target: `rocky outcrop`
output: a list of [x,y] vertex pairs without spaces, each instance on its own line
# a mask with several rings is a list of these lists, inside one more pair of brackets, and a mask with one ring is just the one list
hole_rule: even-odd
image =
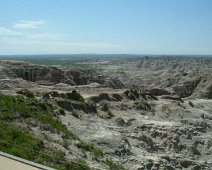
[[64,93],[58,93],[57,91],[53,91],[49,92],[43,94],[43,99],[46,99],[59,98],[70,100],[81,102],[84,102],[84,98],[82,97],[80,93],[75,90],[72,90],[72,92]]
[[140,94],[141,94],[139,90],[133,89],[129,89],[131,90],[126,90],[124,93],[124,94],[127,98],[131,100],[135,100],[139,98]]
[[86,113],[96,113],[97,111],[96,105],[91,103],[77,102],[70,101],[64,100],[57,100],[56,102],[58,106],[64,109],[69,111],[80,110]]
[[34,65],[28,64],[30,65],[25,65],[21,67],[11,67],[10,70],[14,72],[17,76],[18,77],[22,78],[25,80],[34,82],[38,82],[39,84],[43,84],[47,85],[61,83],[59,82],[64,82],[71,85],[81,85],[85,84],[85,79],[81,80],[81,76],[77,75],[79,74],[73,74],[71,77],[68,73],[68,77],[66,74],[63,70],[59,69],[56,67],[50,67]]
[[87,72],[84,73],[84,72],[80,70],[76,70],[70,69],[71,70],[67,70],[64,72],[64,76],[67,78],[63,80],[68,84],[70,83],[70,85],[85,85],[89,83],[89,74],[85,73]]
[[172,94],[171,93],[164,89],[157,88],[153,88],[153,89],[148,90],[148,92],[155,96],[168,95]]
[[[212,119],[211,110],[212,100],[199,100],[198,97],[210,99],[212,85],[211,72],[206,70],[204,74],[198,64],[194,69],[194,64],[188,63],[193,60],[171,58],[159,59],[146,58],[139,68],[135,71],[135,62],[130,66],[134,69],[117,69],[122,70],[127,74],[123,76],[132,84],[135,85],[127,75],[131,75],[137,82],[139,86],[133,87],[129,90],[105,88],[106,81],[111,81],[105,74],[97,73],[81,69],[66,69],[50,67],[46,67],[49,71],[42,80],[36,80],[37,83],[28,82],[20,79],[22,84],[28,86],[35,96],[35,99],[46,103],[47,110],[41,113],[54,114],[54,119],[58,121],[61,120],[64,126],[76,133],[80,138],[93,144],[97,144],[103,151],[104,155],[103,160],[108,162],[109,158],[128,169],[136,170],[185,169],[197,170],[202,169],[211,169],[212,142],[211,135]],[[72,160],[77,156],[75,145],[79,146],[77,141],[73,141],[67,140],[66,135],[57,132],[52,128],[46,127],[42,125],[40,131],[42,135],[45,129],[53,133],[51,138],[45,138],[47,143],[59,140],[54,136],[62,137],[66,141],[60,141],[61,149],[65,150],[65,158]],[[51,77],[54,70],[64,77],[59,81],[64,82],[53,86],[42,86],[36,85],[44,81],[55,83],[46,77]],[[92,145],[83,145],[79,158],[90,160],[94,160],[94,157],[89,153],[84,153],[85,149],[90,150]],[[33,121],[30,119],[19,119],[19,115],[23,114],[21,108],[20,112],[14,112],[17,119],[16,123],[23,124],[24,120]],[[97,166],[101,158],[93,162],[88,161],[89,165],[107,169],[107,166]],[[25,127],[37,135],[38,128],[34,124],[30,126]],[[112,88],[121,87],[118,83],[114,83],[112,79],[112,83],[106,84]],[[6,110],[0,109],[1,117],[9,116]],[[28,101],[31,109],[41,108],[33,106],[37,102],[30,102],[33,98]],[[11,67],[23,67],[19,63],[6,67],[9,71]],[[44,122],[51,123],[43,117],[38,117],[34,116],[38,122],[44,118]],[[67,84],[73,85],[82,84],[83,86],[73,87],[67,86]],[[15,89],[10,91],[3,91],[3,93],[14,93]],[[21,94],[28,96],[29,92],[21,91]],[[83,85],[95,82],[93,86],[85,86]],[[85,98],[83,99],[79,92],[80,90]],[[182,96],[189,96],[189,98],[182,98]],[[138,60],[138,57],[129,61]],[[9,81],[6,79],[1,79],[1,81]],[[7,102],[1,104],[7,106]],[[130,63],[125,63],[124,67]],[[42,70],[46,66],[41,66]],[[21,99],[26,99],[26,97],[21,97]],[[111,161],[109,165],[114,165]],[[78,89],[72,91],[69,89]],[[58,126],[57,122],[54,126]]]
[[3,66],[0,66],[0,79],[12,79],[17,77],[15,73],[9,69]]
[[99,94],[100,95],[90,97],[89,99],[94,102],[97,103],[104,100],[109,101],[111,101],[111,97],[106,93],[103,93]]
[[112,99],[116,101],[120,101],[124,98],[120,95],[121,94],[116,93],[112,94]]
[[99,77],[97,73],[95,71],[82,69],[67,69],[69,68],[64,69],[52,66],[45,66],[32,64],[24,62],[21,62],[1,61],[0,65],[2,65],[0,68],[0,79],[14,78],[18,77],[28,81],[35,82],[39,84],[46,85],[52,85],[60,83],[63,83],[68,84],[73,86],[78,85],[87,85],[91,83],[99,83],[99,84],[114,88],[123,88],[124,86],[122,82],[119,79],[115,78],[108,78],[107,76],[103,76]]
[[193,93],[195,89],[198,85],[200,83],[201,79],[199,76],[198,78],[190,79],[192,80],[185,81],[178,85],[173,86],[173,90],[178,96],[183,98],[186,97],[191,96]]
[[124,88],[124,85],[119,79],[115,78],[110,78],[106,80],[104,84],[109,87],[115,88],[116,89],[120,88]]
[[140,99],[149,100],[147,99],[154,100],[158,100],[156,96],[155,96],[147,90],[148,91],[144,91],[135,89],[129,89],[131,90],[126,90],[124,93],[124,94],[128,99],[132,100],[136,100],[140,98]]
[[208,99],[212,99],[212,84],[209,84],[206,88],[202,93],[202,97]]
[[212,99],[212,75],[208,75],[208,76],[203,77],[201,81],[195,91],[193,95],[191,96],[195,97],[208,99]]
[[21,78],[25,80],[35,82],[39,82],[40,84],[45,83],[58,83],[65,79],[63,71],[59,69],[56,67],[50,67],[37,65],[31,64],[24,62],[2,62],[3,65],[12,72],[17,76],[15,77]]
[[183,102],[182,98],[181,98],[178,96],[165,95],[160,98],[164,99],[168,99],[178,101]]

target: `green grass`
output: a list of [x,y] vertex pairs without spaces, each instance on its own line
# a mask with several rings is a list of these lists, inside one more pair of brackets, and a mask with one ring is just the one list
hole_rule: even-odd
[[[0,120],[0,150],[7,153],[23,158],[29,160],[46,165],[47,166],[53,167],[59,169],[67,169],[67,167],[71,167],[72,163],[69,163],[63,159],[64,157],[64,153],[60,151],[50,150],[46,150],[42,141],[34,137],[34,136],[27,132],[10,124]],[[83,166],[87,167],[87,164]],[[82,166],[84,165],[79,165]],[[74,169],[76,168],[71,168]]]
[[77,147],[81,149],[83,151],[81,152],[88,151],[92,152],[95,158],[98,158],[103,157],[103,151],[99,148],[94,146],[93,144],[87,143],[83,141],[81,141],[81,142],[77,144]]
[[61,170],[83,170],[90,169],[86,162],[81,160],[74,160],[74,162],[69,162],[64,159],[64,154],[62,151],[46,150],[44,146],[42,141],[34,137],[29,133],[16,127],[4,122],[0,120],[0,150],[7,153],[20,157],[24,159],[29,160],[51,167]]
[[66,126],[61,123],[61,121],[54,118],[53,113],[53,108],[50,104],[39,101],[33,98],[24,98],[19,96],[15,97],[16,96],[10,96],[0,95],[0,119],[3,120],[10,122],[16,119],[27,118],[31,118],[40,122],[44,124],[49,125],[57,131],[57,133],[64,133],[65,135],[74,139],[78,139],[78,137],[71,132],[67,130]]
[[67,141],[63,143],[67,148],[69,143],[66,142],[71,140],[69,139],[79,140],[78,148],[81,148],[82,152],[91,152],[95,158],[99,158],[103,156],[102,150],[96,147],[92,144],[87,143],[83,141],[75,134],[68,130],[66,126],[62,124],[62,122],[55,117],[53,105],[39,101],[35,98],[28,98],[20,96],[7,96],[0,93],[0,150],[7,153],[29,160],[43,164],[58,169],[64,170],[68,169],[72,170],[85,169],[90,169],[84,161],[78,160],[83,164],[78,164],[73,162],[69,163],[64,160],[64,153],[60,151],[49,150],[45,149],[43,142],[39,139],[35,137],[26,129],[17,128],[14,124],[17,120],[26,121],[32,119],[43,124],[50,126],[55,130],[55,132],[63,134],[63,135]]
[[60,121],[55,119],[51,113],[53,110],[52,106],[47,103],[40,102],[35,99],[11,96],[8,96],[0,94],[0,150],[7,153],[29,160],[36,162],[41,163],[45,165],[59,169],[66,169],[72,164],[70,164],[64,160],[62,161],[60,160],[64,158],[64,153],[60,151],[46,150],[43,143],[40,139],[36,138],[26,130],[17,127],[13,124],[14,120],[19,119],[26,119],[30,118],[51,126],[59,133],[62,133],[69,137],[75,138],[79,138],[71,132],[67,130],[67,129]]
[[120,165],[119,165],[115,163],[110,159],[106,159],[106,162],[105,160],[106,165],[108,165],[110,170],[125,170],[125,168]]
[[63,108],[59,108],[59,113],[64,116],[65,116],[65,110]]
[[68,165],[66,170],[68,169],[69,170],[92,170],[87,164],[84,160],[80,159],[76,159],[76,160],[69,165]]
[[[42,142],[36,139],[35,139],[30,135],[25,132],[6,123],[2,121],[0,121],[0,150],[4,152],[11,153],[9,154],[15,155],[21,157],[25,159],[29,159],[30,160],[34,159],[34,154],[33,156],[32,150],[39,151],[39,148],[41,148]],[[27,148],[28,150],[23,149],[23,148]],[[11,145],[10,143],[14,144],[16,145]]]
[[71,59],[63,60],[56,58],[52,59],[54,58],[40,58],[40,59],[25,57],[19,57],[21,58],[17,58],[13,59],[16,60],[17,62],[17,60],[29,62],[34,64],[43,65],[51,66],[52,64],[52,66],[59,65],[68,67],[83,68],[88,68],[91,66],[88,64],[80,64],[82,60],[78,59]]

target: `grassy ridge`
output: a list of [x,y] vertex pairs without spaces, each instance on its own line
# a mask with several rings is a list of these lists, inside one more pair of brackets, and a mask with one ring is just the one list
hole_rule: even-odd
[[65,126],[58,120],[53,116],[53,108],[50,104],[39,101],[34,98],[25,98],[20,96],[14,97],[15,96],[10,96],[0,95],[0,119],[3,120],[8,121],[12,121],[16,119],[27,118],[31,118],[40,122],[44,124],[50,125],[53,128],[59,133],[61,132],[65,134],[74,139],[78,139],[78,137],[71,132],[67,130],[66,126]]
[[41,123],[49,125],[57,131],[57,133],[62,133],[70,138],[75,139],[79,139],[76,135],[69,131],[67,129],[60,121],[55,119],[50,113],[54,111],[50,104],[40,102],[35,99],[29,98],[25,98],[18,96],[17,97],[11,96],[0,95],[0,150],[7,153],[29,160],[43,164],[47,166],[54,167],[54,168],[63,170],[68,169],[72,170],[83,169],[90,169],[83,160],[74,160],[77,162],[82,162],[79,164],[72,162],[67,162],[64,158],[64,153],[60,151],[49,150],[45,149],[43,142],[39,139],[33,136],[30,132],[25,129],[18,128],[13,124],[15,119],[25,119],[30,118],[36,120]]
[[[27,123],[27,120],[33,120],[39,123],[50,126],[54,132],[60,134],[65,135],[65,139],[62,143],[63,147],[68,147],[70,140],[78,140],[76,147],[80,148],[82,153],[89,152],[95,160],[99,160],[99,158],[103,158],[103,151],[97,147],[80,139],[79,137],[67,129],[67,128],[56,116],[55,108],[51,104],[44,102],[38,100],[34,98],[25,97],[21,96],[9,96],[0,94],[0,151],[1,151],[35,162],[51,167],[61,170],[89,170],[91,169],[84,160],[78,159],[70,162],[70,161],[65,160],[65,156],[64,152],[56,150],[51,150],[46,148],[42,140],[36,137],[30,133],[29,129],[20,128],[15,125],[15,122],[23,122]],[[106,165],[112,170],[122,170],[122,167],[114,163],[110,160],[101,162]]]
[[58,169],[64,170],[68,169],[73,170],[90,169],[84,161],[80,160],[75,160],[76,162],[80,162],[82,163],[78,164],[74,162],[69,162],[65,161],[64,157],[64,153],[60,151],[56,151],[50,150],[45,149],[44,145],[42,141],[34,137],[29,133],[24,131],[25,130],[18,129],[14,126],[1,120],[0,121],[0,150],[7,153],[29,160],[49,166]]

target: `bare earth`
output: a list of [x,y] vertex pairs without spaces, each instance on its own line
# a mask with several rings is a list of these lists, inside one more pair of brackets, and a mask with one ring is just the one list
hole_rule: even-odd
[[[18,69],[19,66],[9,63],[1,62],[1,91],[5,94],[17,95],[16,91],[25,88],[34,93],[38,99],[43,99],[43,94],[48,93],[50,94],[49,102],[56,104],[57,100],[62,100],[60,96],[51,96],[51,92],[56,92],[59,94],[65,94],[75,90],[82,95],[85,101],[92,101],[96,107],[96,112],[88,112],[80,108],[69,109],[64,103],[65,114],[58,117],[68,129],[75,133],[81,138],[98,146],[103,150],[105,157],[110,157],[116,162],[124,166],[125,169],[139,170],[143,169],[151,170],[193,169],[191,170],[208,169],[212,169],[212,71],[212,58],[199,58],[169,57],[153,58],[149,58],[107,59],[101,60],[101,64],[97,64],[92,59],[89,63],[92,70],[97,70],[91,74],[84,70],[80,70],[76,73],[68,73],[68,68],[65,69],[67,74],[63,75],[56,80],[52,70],[40,71],[43,75],[39,77],[39,71],[36,73],[37,77],[29,77],[29,70],[36,66],[26,66],[25,70]],[[101,168],[106,168],[97,162],[85,159],[89,165]],[[73,157],[72,153],[63,148],[67,158]],[[55,139],[58,138],[50,133],[49,136]],[[32,133],[42,133],[38,129]],[[43,68],[36,69],[46,69],[44,65]]]

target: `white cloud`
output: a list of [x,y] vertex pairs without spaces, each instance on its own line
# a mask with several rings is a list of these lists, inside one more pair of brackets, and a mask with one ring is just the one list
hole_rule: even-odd
[[0,27],[0,36],[3,36],[5,40],[6,37],[10,38],[8,37],[17,37],[15,38],[19,37],[19,39],[26,39],[39,40],[43,40],[47,39],[45,40],[56,39],[60,39],[64,37],[65,35],[66,34],[52,33],[47,32],[35,33],[28,33],[30,32],[26,33],[27,32],[14,31],[14,30],[2,27]]
[[21,40],[13,38],[9,39],[5,39],[5,40],[0,39],[0,50],[2,54],[30,54],[40,54],[65,53],[93,53],[91,52],[103,53],[109,51],[115,51],[123,49],[124,47],[118,44],[109,43],[91,42],[73,42],[53,41],[45,41],[39,40],[25,39]]
[[44,25],[44,21],[34,21],[24,20],[20,20],[22,21],[18,21],[17,23],[14,23],[14,28],[21,29],[36,29],[43,25]]
[[114,49],[122,47],[121,45],[117,44],[109,43],[91,42],[71,42],[53,41],[45,41],[38,39],[22,39],[22,40],[15,38],[5,38],[0,40],[0,45],[1,43],[5,44],[22,45],[33,45],[38,44],[36,45],[46,46],[44,45],[51,47],[60,47],[68,49]]
[[[47,30],[43,31],[39,30],[34,30],[45,23],[42,21],[20,21],[16,23],[13,28],[0,27],[0,53],[11,54],[12,52],[17,53],[66,53],[95,52],[114,51],[118,49],[125,48],[118,44],[111,43],[93,42],[74,42],[67,40],[66,34],[48,32]],[[27,30],[24,28],[35,28]]]
[[63,38],[64,36],[65,38],[65,34],[55,33],[46,32],[34,33],[33,31],[27,32],[26,32],[22,30],[23,31],[18,31],[16,30],[3,27],[0,27],[0,35],[1,39],[7,40],[5,39],[9,39],[8,40],[15,38],[13,39],[17,39],[17,37],[20,41],[23,40],[32,40],[39,41],[48,40],[46,41],[50,40],[54,40],[56,39],[58,40]]
[[42,38],[42,40],[47,39],[47,40],[52,39],[59,39],[64,37],[66,35],[62,34],[54,33],[42,32],[44,33],[33,34],[29,34],[27,37],[27,38],[32,39],[40,40],[39,39],[41,40]]
[[23,33],[9,29],[8,28],[0,27],[0,35],[9,36],[13,36],[24,35],[24,33]]

